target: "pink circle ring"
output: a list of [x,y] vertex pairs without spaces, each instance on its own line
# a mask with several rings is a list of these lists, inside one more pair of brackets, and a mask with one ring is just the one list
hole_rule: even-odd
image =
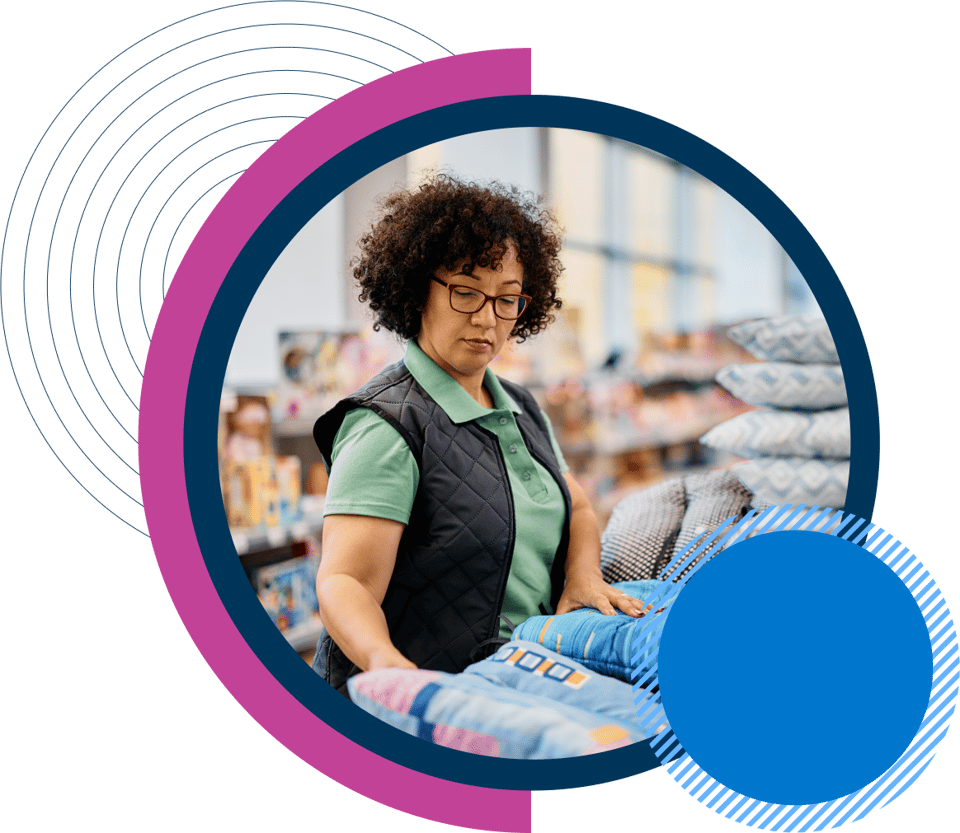
[[531,50],[492,50],[445,58],[400,71],[366,85],[329,104],[281,138],[241,176],[211,214],[191,244],[171,284],[154,330],[142,387],[139,433],[141,479],[146,519],[162,575],[179,614],[200,652],[225,686],[256,721],[301,759],[350,789],[389,806],[430,820],[490,830],[529,831],[531,827],[531,793],[462,785],[421,774],[380,757],[340,735],[312,714],[269,673],[237,630],[217,594],[202,557],[187,502],[183,454],[185,402],[189,377],[200,334],[215,296],[236,257],[265,218],[303,179],[339,152],[381,128],[424,111],[457,102],[500,95],[529,95],[531,91]]

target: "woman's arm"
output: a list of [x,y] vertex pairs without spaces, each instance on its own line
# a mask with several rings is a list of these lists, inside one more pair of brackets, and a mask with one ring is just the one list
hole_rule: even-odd
[[317,592],[322,623],[333,640],[349,659],[364,671],[387,667],[412,668],[417,667],[393,645],[381,605],[394,569],[400,540],[405,525],[397,521],[358,515],[330,515],[324,518],[321,562],[317,577]]
[[617,609],[635,618],[644,612],[644,605],[639,601],[612,587],[603,580],[600,564],[600,534],[598,521],[586,494],[568,471],[563,475],[570,492],[572,504],[568,553],[565,565],[566,578],[563,592],[556,610],[558,614],[584,607],[594,608],[609,616],[615,614]]

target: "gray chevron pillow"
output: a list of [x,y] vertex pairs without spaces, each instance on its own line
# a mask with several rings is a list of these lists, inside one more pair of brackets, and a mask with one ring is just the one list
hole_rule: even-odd
[[849,460],[814,460],[798,458],[767,458],[749,461],[736,466],[732,470],[739,478],[741,482],[755,494],[756,500],[776,504],[807,504],[828,507],[842,508],[845,502],[849,473]]
[[840,407],[847,404],[847,395],[840,366],[829,364],[803,364],[783,362],[765,362],[753,364],[736,364],[725,367],[719,371],[716,377],[717,382],[737,398],[752,405],[779,408],[791,408],[809,411]]
[[728,337],[759,359],[766,361],[785,361],[803,363],[817,363],[838,364],[839,360],[834,341],[825,320],[817,316],[793,315],[749,321],[731,328],[727,332]]
[[850,428],[848,407],[809,413],[786,411],[756,410],[730,419],[713,428],[700,438],[700,442],[708,446],[747,458],[767,457],[836,458],[850,458]]

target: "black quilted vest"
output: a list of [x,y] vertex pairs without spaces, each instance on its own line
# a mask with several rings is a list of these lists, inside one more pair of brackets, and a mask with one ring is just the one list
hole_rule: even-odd
[[[316,422],[313,434],[329,473],[333,441],[347,411],[357,407],[369,408],[393,425],[411,448],[419,467],[419,483],[410,519],[401,539],[394,572],[382,605],[394,645],[420,668],[459,673],[471,662],[470,653],[481,643],[496,636],[516,536],[513,499],[506,467],[496,435],[472,422],[456,425],[418,383],[402,361],[389,367],[355,393],[339,403]],[[527,391],[501,379],[504,388],[523,410],[515,418],[529,452],[556,480],[564,497],[566,515],[562,538],[553,563],[551,601],[554,609],[562,593],[571,506],[569,492],[561,474],[539,406]],[[346,695],[346,679],[359,671],[324,631],[313,667],[333,686]]]

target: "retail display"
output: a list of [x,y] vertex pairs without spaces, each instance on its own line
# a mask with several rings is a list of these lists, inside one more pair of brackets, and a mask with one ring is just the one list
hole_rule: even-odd
[[[718,425],[701,438],[703,444],[751,459],[734,469],[743,483],[754,492],[758,501],[768,503],[802,503],[843,508],[849,472],[850,442],[849,408],[831,407],[846,400],[836,348],[827,324],[822,318],[797,315],[750,321],[730,329],[727,334],[764,362],[754,365],[746,375],[739,367],[721,369],[717,379],[735,392],[748,388],[751,399],[766,406]],[[788,401],[792,403],[790,410],[781,406]]]
[[239,462],[227,460],[222,462],[225,504],[229,526],[238,529],[247,529],[261,525],[271,527],[295,522],[300,516],[301,477],[299,460],[294,457],[277,457],[270,454]]
[[335,404],[340,399],[358,388],[374,376],[385,366],[402,358],[402,350],[394,338],[382,332],[356,330],[337,332],[286,332],[278,334],[281,363],[280,382],[277,393],[277,412],[282,419],[315,419]]
[[295,455],[276,455],[270,396],[225,390],[221,398],[220,433],[218,444],[221,481],[226,518],[243,565],[253,586],[271,619],[295,647],[302,648],[315,642],[320,625],[315,587],[319,550],[315,535],[322,521],[322,504],[318,509],[316,500],[304,495],[301,462]]
[[319,555],[309,555],[257,569],[254,579],[257,594],[271,619],[282,632],[305,626],[316,627],[319,622],[318,607],[315,584]]
[[270,454],[273,450],[269,401],[266,396],[241,395],[226,398],[227,408],[221,407],[225,432],[225,437],[220,460],[240,463],[251,460]]

